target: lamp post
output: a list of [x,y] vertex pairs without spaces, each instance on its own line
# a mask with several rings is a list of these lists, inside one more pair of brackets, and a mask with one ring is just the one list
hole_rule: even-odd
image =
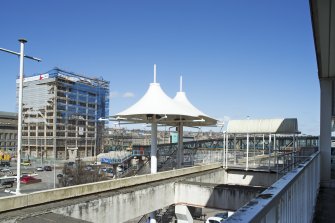
[[20,57],[20,70],[19,68],[20,73],[19,78],[20,76],[19,83],[19,93],[18,98],[19,96],[18,107],[18,133],[17,154],[17,180],[16,195],[17,195],[21,194],[20,189],[20,182],[21,170],[20,168],[21,162],[22,132],[22,107],[23,89],[23,85],[24,65],[24,57],[40,62],[42,60],[41,59],[30,56],[24,55],[24,44],[28,41],[24,39],[19,39],[20,45],[20,53],[19,53],[9,50],[0,47],[0,51],[2,51],[16,55]]

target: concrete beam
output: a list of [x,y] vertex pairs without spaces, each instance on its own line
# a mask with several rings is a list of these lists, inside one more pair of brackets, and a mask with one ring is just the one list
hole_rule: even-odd
[[193,218],[187,206],[183,205],[176,205],[175,208],[175,214],[177,218],[177,223],[193,223]]
[[246,203],[257,196],[266,188],[262,187],[258,187],[235,185],[230,185],[216,184],[193,182],[180,182],[175,184],[175,204],[182,204],[190,206],[202,207],[206,207],[220,209],[230,210],[234,211],[241,207]]

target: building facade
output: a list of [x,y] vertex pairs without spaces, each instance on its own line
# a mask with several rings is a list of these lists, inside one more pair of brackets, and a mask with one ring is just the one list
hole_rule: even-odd
[[[100,151],[102,147],[102,137],[105,121],[99,121],[100,118],[105,118],[109,116],[109,81],[106,81],[101,78],[91,78],[70,72],[65,71],[55,67],[54,69],[44,74],[34,75],[25,78],[23,86],[23,120],[22,143],[22,153],[23,157],[50,158],[65,159],[92,156],[96,156]],[[19,80],[16,81],[18,86]]]
[[0,111],[0,150],[8,153],[12,154],[16,151],[17,143],[17,128],[18,130],[17,121],[17,113],[9,112],[4,112]]

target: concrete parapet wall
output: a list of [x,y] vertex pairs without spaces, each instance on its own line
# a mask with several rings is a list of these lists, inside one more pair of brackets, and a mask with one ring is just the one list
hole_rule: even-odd
[[171,178],[184,176],[195,173],[199,173],[199,172],[217,169],[221,167],[219,163],[215,164],[205,165],[187,168],[179,169],[170,171],[160,172],[156,174],[151,174],[113,180],[99,182],[87,184],[54,189],[16,196],[6,197],[0,198],[0,212],[17,209],[30,206],[72,198],[102,192],[133,186],[144,184],[157,181],[165,180]]
[[206,174],[187,178],[187,181],[204,183],[208,183],[223,184],[227,181],[224,180],[228,177],[225,175],[227,175],[226,170],[222,168],[220,168],[206,173]]
[[91,222],[124,222],[145,214],[170,205],[174,203],[174,182],[166,183],[165,184],[148,187],[139,188],[135,190],[129,190],[128,192],[120,193],[114,193],[107,197],[101,197],[97,196],[95,199],[61,207],[53,210],[53,212],[62,215]]
[[[265,188],[261,187],[253,187],[255,185],[260,186],[271,182],[273,177],[273,173],[241,170],[228,170],[224,169],[218,164],[212,164],[210,165],[198,166],[151,174],[87,184],[36,192],[30,194],[0,198],[0,207],[3,217],[0,221],[5,222],[18,219],[47,212],[52,212],[66,216],[86,221],[97,222],[122,222],[127,221],[173,204],[179,204],[200,207],[206,207],[219,208],[229,210],[235,210],[259,194]],[[249,182],[252,186],[234,185],[237,184],[248,184]],[[30,207],[22,210],[13,210],[26,207]],[[272,179],[264,179],[268,177]]]
[[268,187],[272,185],[277,179],[277,177],[281,178],[280,174],[278,177],[276,173],[272,173],[264,171],[258,171],[248,170],[248,171],[236,169],[228,169],[224,179],[223,183],[228,184],[234,184],[252,186],[259,186]]
[[244,185],[249,186],[257,186],[268,187],[274,183],[277,179],[277,174],[264,171],[260,171],[248,170],[248,171],[241,169],[224,169],[222,168],[215,171],[194,177],[188,178],[188,181],[205,183],[224,184]]
[[175,184],[175,204],[183,204],[191,206],[201,207],[205,207],[235,211],[242,206],[262,192],[265,188],[261,187],[257,187],[234,185],[211,184],[207,183],[187,182],[181,182]]

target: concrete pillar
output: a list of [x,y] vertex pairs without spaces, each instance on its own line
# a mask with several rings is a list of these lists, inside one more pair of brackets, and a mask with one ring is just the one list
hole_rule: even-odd
[[184,205],[176,205],[175,208],[175,214],[177,218],[177,223],[193,223],[193,219],[190,212],[189,211],[188,207]]
[[320,79],[320,136],[320,140],[321,170],[320,168],[321,176],[321,181],[329,181],[331,178],[331,128],[332,106],[332,80],[326,79]]

